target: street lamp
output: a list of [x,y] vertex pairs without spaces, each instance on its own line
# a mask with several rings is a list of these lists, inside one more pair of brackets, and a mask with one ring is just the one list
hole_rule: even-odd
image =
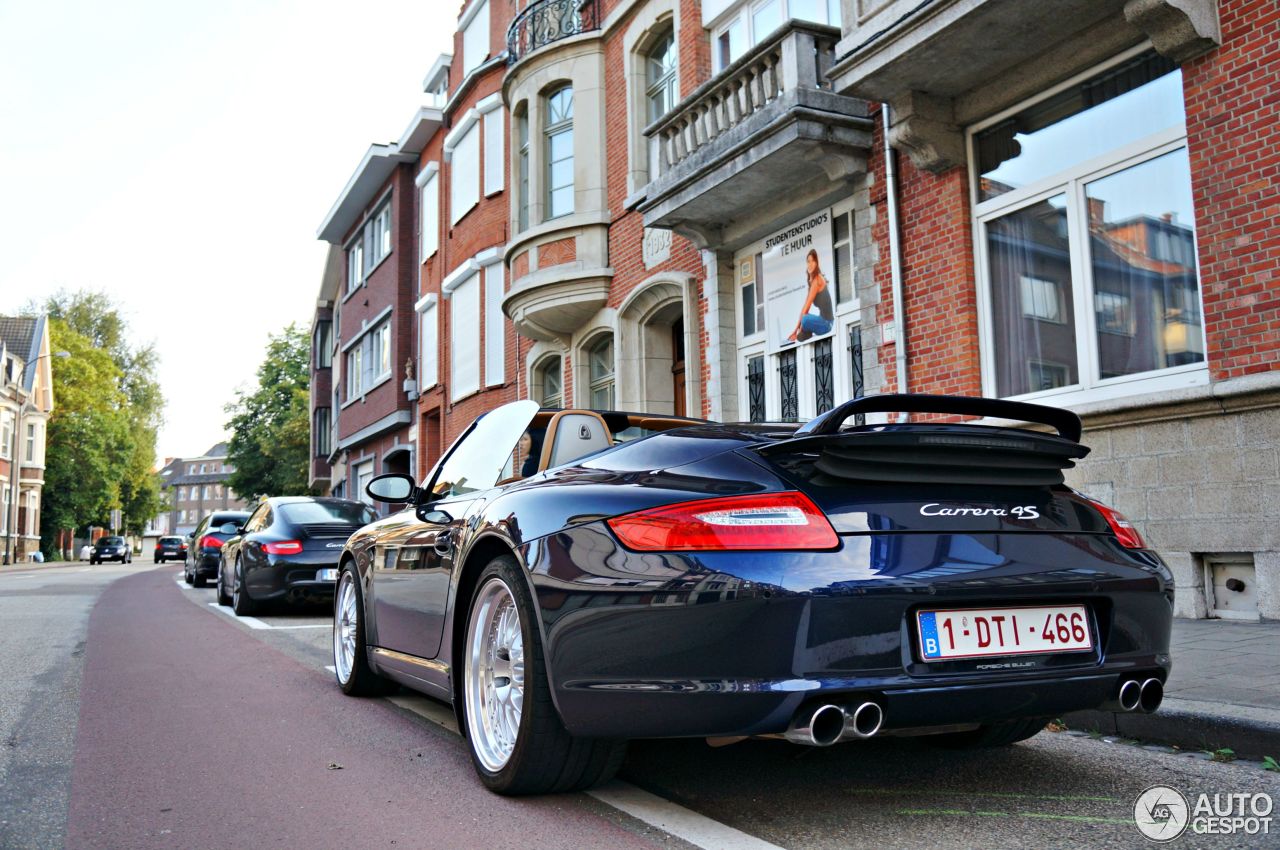
[[49,354],[41,355],[25,365],[18,378],[18,391],[20,399],[13,431],[10,459],[11,477],[11,501],[7,510],[4,554],[3,563],[7,565],[13,562],[13,540],[16,530],[20,497],[20,473],[21,465],[19,453],[19,442],[22,431],[23,416],[29,399],[22,392],[28,369],[48,357],[68,358],[72,355],[66,351],[57,351]]

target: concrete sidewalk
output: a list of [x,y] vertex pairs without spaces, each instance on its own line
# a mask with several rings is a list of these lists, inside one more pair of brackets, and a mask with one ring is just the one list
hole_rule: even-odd
[[1227,746],[1243,757],[1258,758],[1269,755],[1280,760],[1280,623],[1174,619],[1172,647],[1173,668],[1162,707],[1154,714],[1114,714],[1107,712],[1076,712],[1063,718],[1068,727],[1092,730],[1192,749],[1215,750]]

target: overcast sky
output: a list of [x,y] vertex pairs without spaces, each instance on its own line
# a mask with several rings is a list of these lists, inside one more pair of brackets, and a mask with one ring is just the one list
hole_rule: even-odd
[[311,318],[326,251],[314,233],[369,144],[397,140],[423,101],[420,82],[439,53],[449,51],[460,0],[224,0],[220,2],[0,0],[0,257],[0,313],[11,314],[32,298],[41,299],[61,288],[103,290],[120,304],[139,339],[155,342],[161,357],[159,377],[168,401],[158,447],[160,456],[196,456],[225,435],[223,406],[252,381],[269,333]]

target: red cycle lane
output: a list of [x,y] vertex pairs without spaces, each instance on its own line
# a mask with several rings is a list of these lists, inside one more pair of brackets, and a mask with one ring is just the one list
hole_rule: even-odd
[[90,617],[67,830],[68,848],[203,848],[519,848],[654,847],[652,843],[598,813],[594,803],[578,795],[508,800],[488,793],[477,781],[463,744],[425,726],[383,701],[343,697],[332,680],[183,599],[169,571],[154,571],[120,579],[105,590]]

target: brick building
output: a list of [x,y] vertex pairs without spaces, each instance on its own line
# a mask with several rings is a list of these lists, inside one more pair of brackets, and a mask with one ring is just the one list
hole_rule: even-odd
[[336,496],[363,498],[364,483],[379,473],[415,471],[418,438],[414,415],[417,392],[413,366],[417,350],[414,305],[417,298],[417,210],[414,177],[418,155],[441,126],[440,110],[421,106],[396,143],[371,145],[319,228],[318,237],[332,246],[323,276],[312,329],[312,483],[327,483],[327,491]]
[[162,497],[170,509],[153,520],[147,535],[179,534],[184,535],[191,533],[202,519],[210,513],[219,510],[249,510],[249,503],[231,490],[227,482],[234,468],[227,463],[228,447],[227,442],[219,442],[198,457],[169,458],[160,471]]
[[0,548],[0,561],[6,564],[24,561],[40,547],[40,515],[45,463],[47,423],[54,407],[49,326],[47,317],[0,317]]
[[1280,311],[1276,94],[1280,3],[1271,0],[1066,0],[1052,17],[1032,3],[893,0],[468,0],[461,9],[453,54],[435,62],[424,87],[439,121],[395,179],[415,189],[417,421],[419,476],[475,414],[515,397],[553,406],[608,407],[748,420],[806,420],[845,398],[875,392],[941,392],[1026,399],[1067,407],[1082,414],[1093,453],[1072,475],[1072,483],[1125,511],[1176,569],[1178,614],[1280,618]]

